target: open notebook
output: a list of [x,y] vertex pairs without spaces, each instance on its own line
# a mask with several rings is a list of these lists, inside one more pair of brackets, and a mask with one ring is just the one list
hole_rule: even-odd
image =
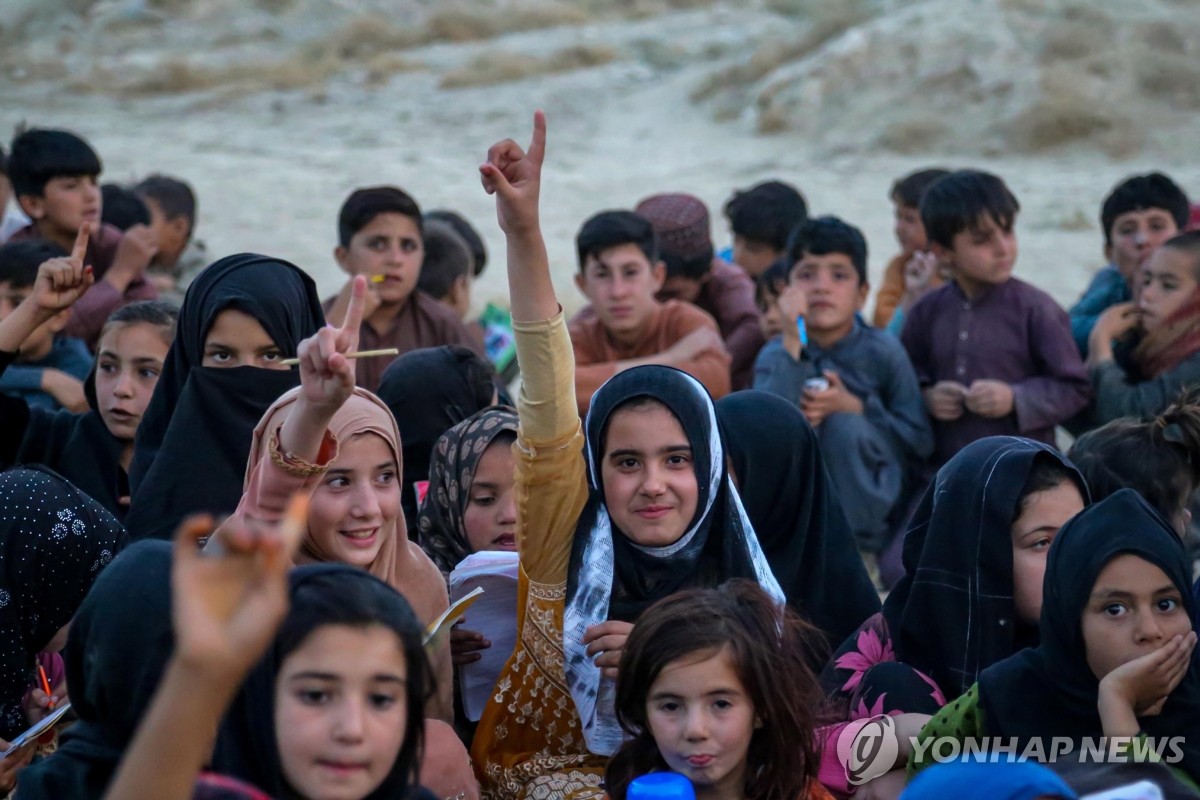
[[470,721],[478,721],[501,671],[514,649],[517,635],[516,624],[517,612],[518,554],[514,552],[484,551],[472,554],[462,561],[450,575],[450,594],[452,603],[482,589],[484,594],[478,597],[462,625],[465,629],[482,633],[485,639],[491,642],[491,647],[481,652],[481,660],[459,668],[459,677],[465,713]]

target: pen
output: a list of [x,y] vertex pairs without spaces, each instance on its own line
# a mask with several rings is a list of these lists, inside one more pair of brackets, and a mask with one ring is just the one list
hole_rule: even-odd
[[52,694],[52,691],[45,671],[41,664],[38,664],[38,670],[41,686],[41,687],[49,700],[49,709],[53,710],[56,704]]

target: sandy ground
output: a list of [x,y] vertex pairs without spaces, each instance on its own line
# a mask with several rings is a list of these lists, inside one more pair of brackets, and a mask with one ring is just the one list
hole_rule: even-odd
[[[764,8],[696,3],[704,7],[509,34],[480,41],[419,44],[401,54],[419,69],[380,75],[352,67],[300,89],[255,91],[103,92],[78,90],[82,77],[165,69],[165,49],[177,55],[190,36],[198,42],[189,57],[223,58],[201,41],[215,29],[246,30],[273,16],[179,18],[96,43],[99,21],[62,13],[17,45],[10,39],[2,61],[10,80],[0,81],[0,131],[21,123],[68,127],[87,136],[103,156],[106,180],[128,181],[157,170],[191,180],[200,197],[199,235],[215,256],[248,249],[286,257],[310,271],[324,294],[344,280],[332,259],[337,208],[355,186],[394,182],[412,192],[424,207],[455,207],[475,222],[485,236],[493,261],[477,286],[476,303],[504,299],[503,240],[475,170],[490,143],[504,136],[526,141],[534,108],[544,108],[550,120],[542,216],[559,290],[568,308],[581,302],[572,283],[574,234],[585,217],[604,208],[627,207],[654,191],[687,191],[702,197],[714,212],[714,239],[722,247],[730,238],[718,209],[733,189],[767,178],[781,178],[801,187],[814,213],[837,214],[865,229],[873,277],[894,253],[888,187],[898,175],[929,165],[981,167],[1004,176],[1020,199],[1018,275],[1044,288],[1063,304],[1072,302],[1102,261],[1098,206],[1112,184],[1132,172],[1166,168],[1187,189],[1200,195],[1200,152],[1148,141],[1115,158],[1087,143],[1024,155],[989,146],[985,155],[959,143],[934,152],[892,153],[838,131],[822,132],[799,125],[765,136],[752,99],[742,113],[714,113],[713,103],[693,102],[690,95],[715,69],[743,62],[756,43],[794,22]],[[444,89],[447,75],[498,51],[533,60],[568,47],[606,48],[608,64],[486,85]],[[270,37],[247,33],[255,57],[290,44],[300,23],[293,12]],[[835,63],[839,53],[856,46],[849,32],[804,63]],[[63,48],[66,70],[41,79],[34,68],[52,64],[54,47]],[[361,3],[327,3],[326,15],[361,13]],[[955,116],[929,111],[942,127],[955,125]],[[855,92],[882,91],[865,78]],[[853,91],[839,102],[855,103]]]

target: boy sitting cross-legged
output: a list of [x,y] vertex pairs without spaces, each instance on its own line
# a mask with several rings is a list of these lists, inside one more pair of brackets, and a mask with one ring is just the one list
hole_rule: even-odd
[[[904,349],[892,334],[865,325],[857,316],[868,294],[866,241],[858,229],[832,216],[808,220],[794,235],[789,255],[793,262],[788,284],[778,299],[783,334],[767,343],[757,360],[754,388],[775,393],[799,405],[816,430],[828,470],[862,550],[878,553],[886,543],[889,517],[900,498],[914,468],[932,452],[933,440],[917,380]],[[796,319],[803,317],[809,346],[801,343]],[[828,388],[813,386],[811,379],[823,379]]]

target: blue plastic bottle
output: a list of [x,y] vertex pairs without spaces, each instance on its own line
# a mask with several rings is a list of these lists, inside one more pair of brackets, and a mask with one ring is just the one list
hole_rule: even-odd
[[629,786],[626,794],[627,800],[695,800],[695,793],[692,785],[686,777],[677,773],[669,772],[653,773],[636,778]]

